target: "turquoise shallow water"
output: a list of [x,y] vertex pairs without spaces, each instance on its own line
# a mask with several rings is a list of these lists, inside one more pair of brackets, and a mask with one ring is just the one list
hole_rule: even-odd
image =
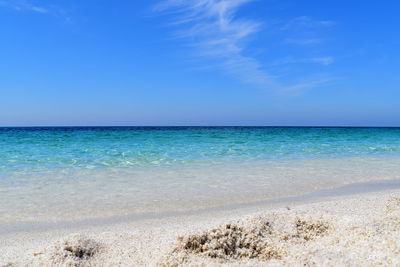
[[295,195],[351,183],[383,179],[396,179],[400,173],[400,128],[289,128],[267,127],[93,127],[89,128],[0,128],[0,197],[0,221],[24,221],[39,220],[80,219],[92,216],[99,217],[170,210],[193,209]]
[[153,128],[125,127],[123,128],[0,128],[0,167],[3,172],[26,170],[30,171],[57,168],[76,168],[88,169],[113,167],[126,168],[166,166],[188,164],[198,162],[212,162],[217,163],[241,161],[288,160],[324,158],[377,156],[393,156],[400,155],[400,128],[245,128],[246,127],[206,128]]

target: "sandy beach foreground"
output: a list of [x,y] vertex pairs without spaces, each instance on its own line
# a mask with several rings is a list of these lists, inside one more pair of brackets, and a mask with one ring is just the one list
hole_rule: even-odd
[[294,201],[244,206],[231,209],[204,211],[192,214],[92,225],[84,225],[5,233],[1,234],[0,243],[0,266],[181,266],[336,266],[400,266],[400,189],[350,194],[343,194],[300,201]]

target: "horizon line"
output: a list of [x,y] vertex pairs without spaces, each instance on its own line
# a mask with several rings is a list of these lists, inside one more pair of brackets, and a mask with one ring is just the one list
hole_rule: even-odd
[[35,126],[30,125],[26,126],[0,126],[0,130],[2,128],[127,128],[131,127],[144,128],[197,128],[207,127],[210,128],[221,128],[225,127],[236,128],[240,127],[247,128],[309,128],[400,128],[400,126],[387,126],[365,125],[358,126],[354,125],[45,125]]

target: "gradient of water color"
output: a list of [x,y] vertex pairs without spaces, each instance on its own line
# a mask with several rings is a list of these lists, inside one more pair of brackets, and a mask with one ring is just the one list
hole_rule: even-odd
[[92,127],[88,128],[0,128],[0,222],[61,220],[76,220],[95,217],[117,216],[136,213],[157,212],[198,209],[296,195],[356,182],[400,178],[400,128],[296,128],[268,127]]

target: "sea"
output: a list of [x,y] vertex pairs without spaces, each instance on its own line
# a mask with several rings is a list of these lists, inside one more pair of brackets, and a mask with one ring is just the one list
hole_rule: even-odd
[[64,222],[150,214],[203,210],[281,198],[294,197],[357,183],[400,179],[400,128],[302,127],[26,127],[2,127],[0,131],[0,224],[39,222]]

